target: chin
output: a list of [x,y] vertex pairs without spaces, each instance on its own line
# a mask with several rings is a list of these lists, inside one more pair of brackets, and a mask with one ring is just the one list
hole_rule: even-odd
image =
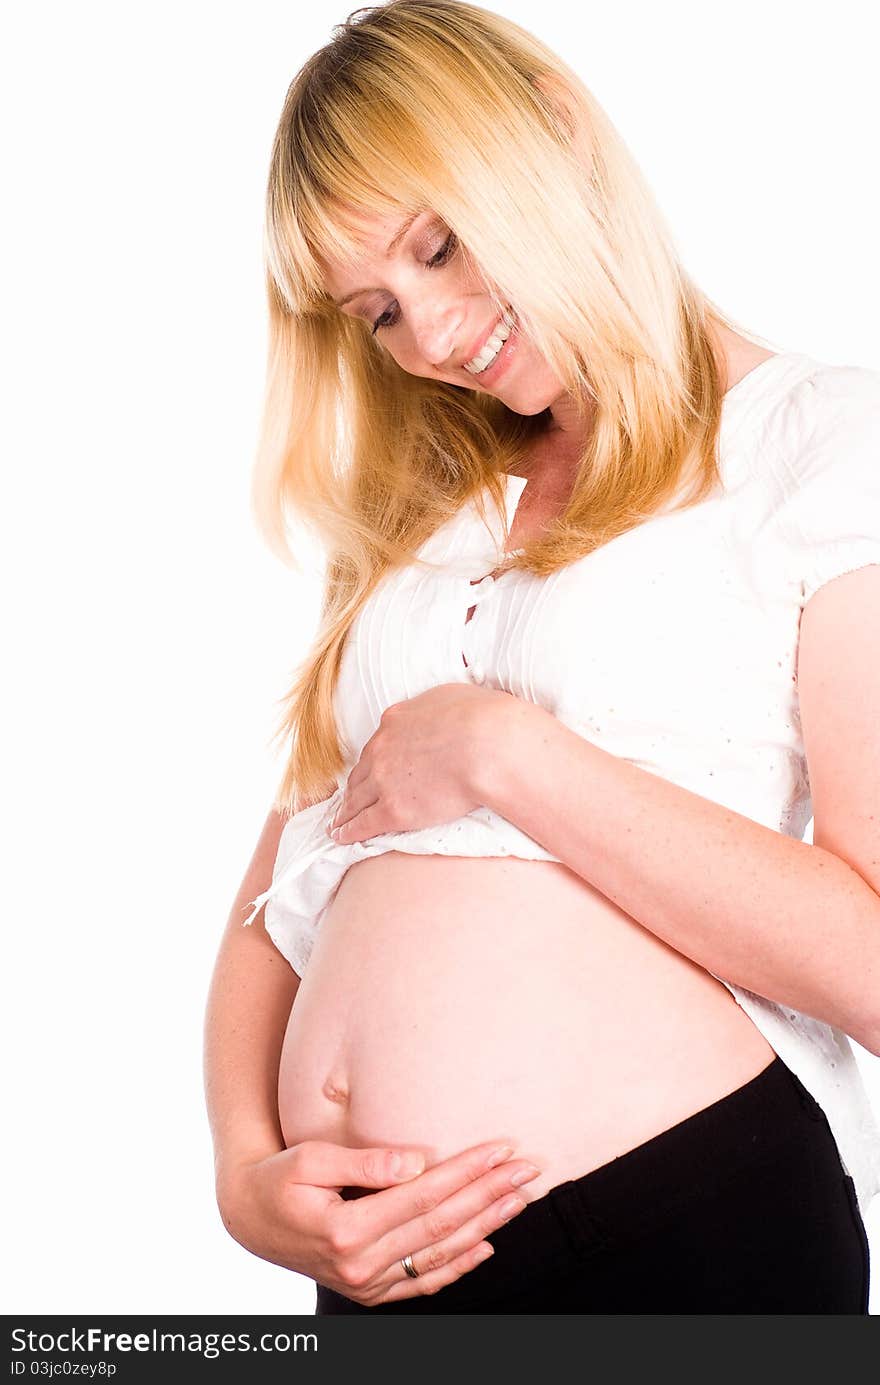
[[498,396],[502,401],[512,412],[524,416],[532,417],[549,411],[551,407],[559,398],[559,392],[558,388],[536,392],[522,392],[511,398],[505,398],[499,390]]
[[507,404],[507,402],[503,401],[511,412],[524,417],[534,417],[546,412],[546,406],[538,404],[533,407],[529,407],[515,403]]

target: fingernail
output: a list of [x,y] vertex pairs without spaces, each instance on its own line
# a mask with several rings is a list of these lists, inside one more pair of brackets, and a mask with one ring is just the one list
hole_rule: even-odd
[[511,1176],[510,1183],[514,1186],[519,1186],[538,1175],[540,1171],[535,1165],[528,1164]]
[[474,1258],[474,1262],[478,1264],[483,1262],[489,1258],[494,1254],[494,1249],[489,1243],[480,1247],[475,1251]]
[[413,1177],[424,1171],[425,1165],[425,1159],[423,1155],[413,1152],[403,1154],[393,1154],[391,1161],[391,1166],[394,1176],[401,1178]]
[[487,1167],[494,1167],[509,1158],[513,1153],[513,1147],[508,1145],[498,1148],[490,1154],[486,1161]]
[[506,1220],[510,1219],[516,1214],[523,1210],[528,1205],[525,1200],[517,1196],[511,1196],[499,1205],[498,1212]]

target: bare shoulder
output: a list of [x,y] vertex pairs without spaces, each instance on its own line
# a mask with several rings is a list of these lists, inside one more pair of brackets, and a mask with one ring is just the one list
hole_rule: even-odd
[[726,331],[723,337],[723,357],[726,367],[725,371],[726,379],[725,389],[731,388],[753,369],[764,361],[780,353],[749,341],[736,333]]

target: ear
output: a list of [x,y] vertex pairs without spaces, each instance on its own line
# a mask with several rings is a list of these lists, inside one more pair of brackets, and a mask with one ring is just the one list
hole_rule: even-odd
[[542,103],[564,138],[575,151],[584,167],[589,167],[591,160],[591,142],[584,127],[584,117],[567,83],[557,73],[543,72],[533,77],[533,84],[543,98]]
[[557,123],[571,141],[576,142],[579,125],[579,118],[571,92],[566,83],[557,74],[550,72],[536,74],[533,80],[533,84],[545,99],[544,103]]

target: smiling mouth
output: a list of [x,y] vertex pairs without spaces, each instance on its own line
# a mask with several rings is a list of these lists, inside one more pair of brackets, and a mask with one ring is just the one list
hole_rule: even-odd
[[462,367],[471,375],[479,375],[489,368],[507,340],[516,322],[516,315],[508,307],[501,316],[478,354]]

